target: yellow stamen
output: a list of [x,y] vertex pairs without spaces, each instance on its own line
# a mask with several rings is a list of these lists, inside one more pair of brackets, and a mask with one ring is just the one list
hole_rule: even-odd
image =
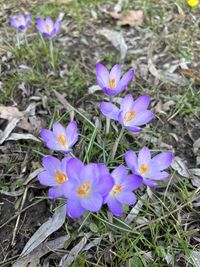
[[66,140],[65,136],[61,135],[59,135],[58,134],[57,139],[63,146],[66,145]]
[[89,194],[91,187],[90,188],[90,183],[86,181],[87,182],[83,182],[79,188],[78,186],[77,193],[80,197],[81,196],[85,196]]
[[140,169],[140,174],[144,174],[148,172],[149,170],[148,166],[145,164],[141,164]]
[[45,27],[48,34],[50,34],[51,33],[50,28],[51,28],[50,25],[46,24]]
[[109,81],[109,85],[111,89],[114,89],[115,87],[116,82],[115,79],[110,79]]
[[58,170],[55,171],[56,177],[57,178],[55,178],[58,183],[61,184],[62,184],[67,180],[67,176],[63,173]]
[[111,192],[112,195],[115,195],[122,191],[122,186],[118,184],[116,184],[113,188]]
[[125,113],[124,118],[124,123],[126,124],[130,121],[132,120],[136,113],[137,112],[133,110],[129,112],[127,112]]

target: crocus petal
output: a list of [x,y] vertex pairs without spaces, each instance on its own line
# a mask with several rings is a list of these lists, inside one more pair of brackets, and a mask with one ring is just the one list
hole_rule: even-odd
[[129,191],[124,192],[124,191],[119,192],[121,193],[116,194],[116,198],[120,203],[124,204],[131,205],[135,204],[136,200],[136,197],[134,193]]
[[13,27],[18,28],[19,26],[19,25],[18,21],[14,18],[10,18],[10,23]]
[[42,163],[43,165],[46,170],[53,175],[55,175],[55,171],[56,169],[60,170],[61,168],[61,162],[56,158],[52,156],[45,156],[44,158],[43,156]]
[[73,218],[77,218],[81,216],[85,211],[85,210],[81,205],[79,201],[80,200],[74,200],[68,199],[67,202],[67,207],[66,205],[67,211],[67,213],[69,217]]
[[101,102],[99,107],[100,107],[101,112],[106,116],[112,119],[117,120],[118,120],[119,109],[113,104],[111,103],[105,102]]
[[131,111],[133,108],[134,100],[131,94],[127,94],[122,100],[120,106],[120,111],[125,111],[123,112]]
[[61,171],[65,173],[66,173],[66,168],[68,163],[70,159],[73,159],[70,157],[64,157],[61,162]]
[[64,127],[58,122],[55,122],[53,125],[53,132],[57,137],[57,135],[61,135],[66,136],[66,132]]
[[114,181],[112,176],[110,175],[105,175],[100,177],[99,182],[95,189],[95,193],[96,192],[102,195],[103,197],[107,195],[112,188],[114,184]]
[[26,26],[24,25],[26,24],[24,15],[20,12],[18,15],[19,26],[20,25]]
[[70,147],[74,145],[78,140],[77,124],[74,120],[73,122],[70,122],[67,127],[65,133],[67,140],[67,145]]
[[39,32],[40,31],[42,33],[44,33],[46,31],[45,26],[45,21],[40,17],[38,17],[37,20],[37,26],[36,26]]
[[148,165],[151,159],[151,154],[148,148],[147,147],[143,147],[140,151],[138,155],[138,165],[140,166],[142,164]]
[[25,20],[26,26],[27,28],[29,26],[31,18],[31,16],[32,15],[28,14]]
[[129,71],[124,74],[122,78],[119,82],[117,86],[119,88],[121,88],[121,92],[126,88],[128,84],[132,79],[134,75],[134,71],[135,70],[131,69]]
[[144,110],[146,111],[141,111],[137,113],[136,111],[136,113],[132,120],[128,123],[128,126],[141,126],[148,123],[150,121],[154,118],[154,114],[150,111],[148,110]]
[[50,186],[58,186],[58,184],[55,179],[55,175],[51,175],[48,171],[44,171],[42,172],[38,175],[38,179],[41,184],[43,185]]
[[102,205],[103,201],[103,197],[99,194],[95,193],[91,193],[91,195],[89,196],[80,198],[80,201],[83,208],[90,211],[95,212],[99,211]]
[[39,133],[43,140],[43,141],[48,142],[50,140],[51,140],[55,138],[54,133],[53,135],[52,131],[45,129],[44,129],[39,132]]
[[57,20],[54,27],[55,27],[56,31],[56,35],[57,34],[61,27],[61,20]]
[[63,194],[62,187],[60,186],[56,186],[58,187],[53,187],[49,189],[48,193],[48,197],[51,199],[54,199],[59,198],[64,196]]
[[109,87],[109,73],[106,67],[103,65],[99,63],[97,64],[96,65],[96,70],[97,82],[101,88],[105,87]]
[[47,37],[50,38],[56,35],[57,33],[56,28],[53,28],[50,34],[46,34]]
[[163,172],[148,173],[146,176],[148,178],[154,180],[162,180],[167,179],[169,175],[168,172],[163,171]]
[[135,100],[134,105],[134,110],[137,112],[139,112],[147,109],[149,105],[150,101],[150,96],[146,95],[142,96],[141,96]]
[[67,172],[69,178],[74,179],[77,181],[79,181],[80,173],[81,171],[84,167],[84,165],[81,160],[74,158],[73,158],[68,161],[67,166],[66,168]]
[[114,79],[115,81],[115,87],[117,87],[117,85],[120,79],[121,73],[121,66],[117,64],[115,65],[114,65],[110,72],[109,78],[110,80]]
[[75,200],[78,199],[77,189],[79,184],[76,180],[69,179],[67,182],[63,183],[62,187],[63,195],[67,198]]
[[136,189],[142,184],[143,180],[143,178],[141,176],[137,175],[126,175],[126,177],[125,177],[123,182],[122,180],[121,186],[122,184],[123,191],[132,191]]
[[111,89],[107,87],[103,87],[102,89],[104,93],[108,95],[109,96],[114,96],[120,93],[120,90],[118,89]]
[[151,165],[155,166],[153,167],[156,168],[158,169],[156,170],[163,170],[169,167],[171,164],[174,157],[173,153],[169,152],[163,152],[165,153],[160,153],[154,157],[153,157],[151,161]]
[[114,179],[115,183],[115,184],[119,184],[117,183],[121,184],[126,176],[127,176],[127,171],[125,166],[123,165],[118,166],[114,171],[113,169],[113,172],[111,174]]
[[122,111],[120,112],[119,113],[118,120],[119,122],[122,126],[123,127],[133,132],[137,132],[141,131],[141,128],[136,126],[128,126],[124,124],[124,118],[123,111]]
[[152,187],[159,185],[155,182],[150,180],[144,179],[143,178],[143,183],[148,186],[151,187]]
[[141,128],[140,128],[136,126],[131,126],[133,127],[129,126],[126,126],[124,127],[130,131],[134,132],[138,132],[141,131]]
[[98,183],[100,178],[99,173],[98,164],[92,163],[91,163],[87,165],[79,171],[80,173],[80,178],[79,180],[81,183],[86,181],[90,183],[90,185],[94,186]]
[[117,200],[114,198],[110,197],[108,200],[107,204],[112,213],[116,216],[120,216],[123,212],[122,204]]
[[136,153],[134,151],[128,150],[130,151],[127,151],[125,155],[125,159],[126,163],[133,173],[137,173],[138,167],[138,161]]
[[47,17],[45,21],[45,25],[48,25],[50,29],[50,31],[51,33],[54,27],[54,23],[52,19],[50,18],[52,17]]

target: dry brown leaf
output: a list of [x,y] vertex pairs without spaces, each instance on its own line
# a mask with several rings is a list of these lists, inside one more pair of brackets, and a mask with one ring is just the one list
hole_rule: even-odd
[[182,176],[188,178],[190,177],[190,173],[186,165],[180,157],[176,156],[173,161],[171,167],[176,171]]
[[179,72],[184,76],[188,78],[190,78],[194,80],[196,84],[200,85],[200,72],[194,69],[179,69]]
[[111,12],[110,14],[113,18],[117,20],[117,24],[123,26],[128,25],[132,27],[137,26],[141,26],[143,24],[144,20],[144,14],[142,10],[129,10],[127,13],[123,14],[122,14],[115,12]]

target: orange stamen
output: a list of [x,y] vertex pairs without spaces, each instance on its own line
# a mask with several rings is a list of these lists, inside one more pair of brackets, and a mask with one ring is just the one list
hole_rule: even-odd
[[116,184],[113,188],[111,192],[113,194],[111,195],[116,195],[118,193],[122,191],[122,186],[118,184]]
[[125,113],[124,118],[124,123],[126,124],[130,121],[132,120],[136,113],[137,112],[133,110],[129,112],[127,112]]
[[87,182],[83,182],[79,188],[77,190],[77,194],[80,196],[85,196],[89,194],[90,190],[91,186],[90,188],[90,183],[86,181]]
[[115,83],[116,83],[115,79],[110,79],[109,81],[109,85],[111,89],[114,89],[115,87]]
[[66,140],[65,136],[61,135],[59,135],[58,134],[57,139],[62,145],[66,145]]
[[67,176],[63,173],[58,170],[55,171],[56,177],[57,178],[55,178],[58,183],[61,184],[62,184],[67,180]]
[[140,173],[143,174],[147,173],[149,170],[148,166],[145,164],[141,164],[140,169]]
[[51,33],[50,28],[51,27],[47,24],[46,23],[45,27],[48,34],[50,34]]

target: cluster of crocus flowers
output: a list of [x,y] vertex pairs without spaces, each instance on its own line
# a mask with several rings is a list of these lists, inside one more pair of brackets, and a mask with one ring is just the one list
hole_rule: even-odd
[[[59,31],[61,27],[61,20],[57,19],[58,20],[54,23],[52,19],[49,17],[45,18],[47,19],[41,19],[43,18],[39,17],[37,19],[37,26],[36,26],[39,32],[50,39],[51,38],[55,36]],[[31,15],[29,14],[26,16],[25,16],[20,12],[17,17],[11,17],[10,20],[10,24],[14,27],[19,30],[26,30],[28,27],[30,23],[31,19]]]

